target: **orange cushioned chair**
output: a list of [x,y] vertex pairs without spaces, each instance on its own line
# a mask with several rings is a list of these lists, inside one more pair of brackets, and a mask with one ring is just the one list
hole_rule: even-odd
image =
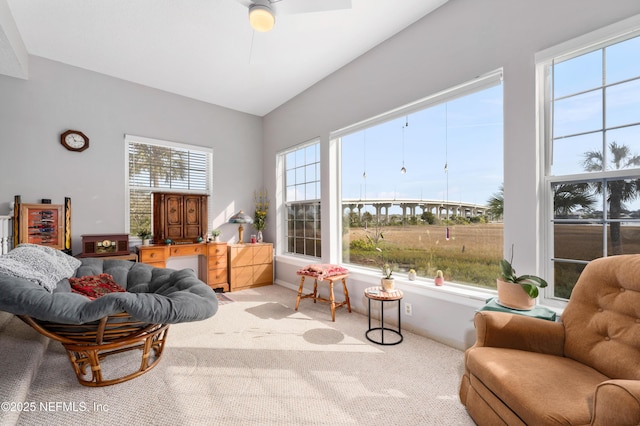
[[640,425],[640,255],[621,255],[593,260],[584,269],[563,312],[561,323],[506,313],[485,311],[477,312],[474,319],[477,335],[477,342],[465,352],[465,368],[460,388],[460,399],[476,423],[482,425]]

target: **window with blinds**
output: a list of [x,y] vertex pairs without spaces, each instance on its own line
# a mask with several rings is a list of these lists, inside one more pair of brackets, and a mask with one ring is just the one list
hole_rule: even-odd
[[212,149],[134,136],[126,135],[125,139],[128,168],[127,183],[129,197],[128,216],[129,234],[135,235],[144,230],[151,230],[152,218],[152,193],[157,192],[173,192],[203,194],[211,195],[212,169]]

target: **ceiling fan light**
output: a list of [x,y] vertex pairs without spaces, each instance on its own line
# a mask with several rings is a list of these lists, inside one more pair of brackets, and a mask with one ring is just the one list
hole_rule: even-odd
[[265,32],[270,31],[274,27],[275,21],[275,17],[273,13],[269,7],[262,5],[252,5],[249,10],[249,18],[250,24],[256,31]]

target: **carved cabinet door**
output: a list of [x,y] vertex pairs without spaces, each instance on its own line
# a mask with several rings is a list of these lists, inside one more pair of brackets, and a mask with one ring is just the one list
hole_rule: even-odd
[[163,243],[167,238],[175,242],[195,242],[199,237],[203,237],[207,231],[207,223],[208,219],[207,210],[207,195],[175,193],[154,193],[153,199],[154,225],[153,229],[154,239],[156,243]]

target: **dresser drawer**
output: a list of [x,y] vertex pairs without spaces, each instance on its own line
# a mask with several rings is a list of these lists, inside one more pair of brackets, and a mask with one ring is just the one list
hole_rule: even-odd
[[156,248],[150,248],[140,249],[139,254],[140,258],[140,262],[144,263],[163,262],[166,260],[165,255],[165,247],[158,247]]
[[208,269],[212,269],[225,268],[227,267],[227,260],[226,253],[225,255],[217,256],[210,256],[208,259]]
[[227,252],[227,245],[225,244],[219,244],[209,243],[209,249],[208,247],[209,252],[209,256],[222,256],[222,255],[226,256]]
[[210,285],[214,284],[227,283],[227,268],[222,268],[224,269],[214,269],[209,271],[208,274],[208,284]]
[[191,245],[179,246],[180,245],[175,246],[171,246],[170,250],[171,256],[189,256],[202,255],[206,255],[206,247],[204,244],[200,245],[193,245],[189,244]]

